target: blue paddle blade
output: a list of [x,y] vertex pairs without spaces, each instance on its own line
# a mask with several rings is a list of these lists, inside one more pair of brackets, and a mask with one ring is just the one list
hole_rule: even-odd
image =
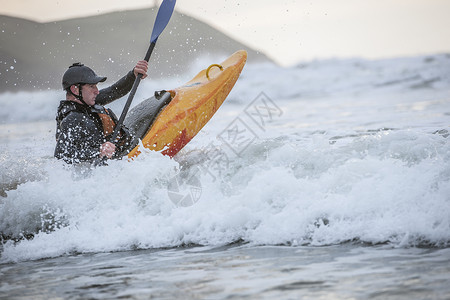
[[177,0],[163,0],[158,11],[152,33],[150,43],[155,43],[159,36],[165,28],[167,25],[172,15],[176,1]]

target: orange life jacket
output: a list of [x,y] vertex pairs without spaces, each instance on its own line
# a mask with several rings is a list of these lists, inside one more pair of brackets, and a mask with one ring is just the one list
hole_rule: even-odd
[[[116,125],[116,123],[113,119],[109,114],[99,113],[98,114],[101,120],[103,127],[104,136],[107,137],[113,133]],[[108,112],[107,109],[106,112]]]

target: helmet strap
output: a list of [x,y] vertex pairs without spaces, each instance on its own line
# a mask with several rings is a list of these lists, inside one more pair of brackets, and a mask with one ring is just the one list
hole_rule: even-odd
[[77,96],[75,93],[74,94],[70,88],[69,87],[69,92],[80,101],[85,105],[88,106],[86,102],[84,100],[82,94],[82,84],[78,84],[77,86],[79,91],[79,93]]

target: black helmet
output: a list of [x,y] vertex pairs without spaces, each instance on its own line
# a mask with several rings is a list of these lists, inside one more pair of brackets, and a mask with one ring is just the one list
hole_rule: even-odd
[[68,70],[64,73],[62,81],[62,85],[64,90],[75,84],[96,84],[100,82],[104,82],[108,77],[103,77],[97,76],[93,70],[86,66],[80,63],[75,63],[70,66]]

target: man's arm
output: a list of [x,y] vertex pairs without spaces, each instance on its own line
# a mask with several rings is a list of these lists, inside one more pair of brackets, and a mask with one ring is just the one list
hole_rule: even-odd
[[96,98],[96,103],[101,105],[105,105],[110,103],[117,99],[122,97],[126,95],[131,89],[138,73],[143,74],[142,79],[147,78],[148,63],[145,61],[139,61],[136,65],[132,71],[131,71],[110,87],[100,90]]
[[121,78],[121,79],[111,86],[100,90],[97,96],[95,101],[97,104],[104,105],[108,104],[126,95],[131,89],[134,82],[135,78],[133,71],[129,71],[127,75]]

